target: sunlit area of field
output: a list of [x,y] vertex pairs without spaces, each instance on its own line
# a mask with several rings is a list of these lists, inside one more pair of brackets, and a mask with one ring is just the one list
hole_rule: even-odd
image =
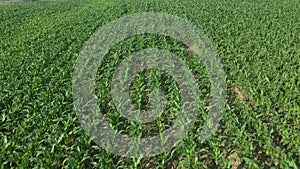
[[[22,2],[0,0],[0,7],[0,158],[0,168],[163,168],[188,168],[192,169],[205,168],[299,168],[300,164],[300,17],[300,0],[273,1],[213,0],[209,1],[153,0],[148,1],[126,0],[121,1],[113,0],[69,0]],[[211,86],[206,67],[192,50],[177,40],[167,36],[154,34],[140,34],[125,39],[113,46],[105,56],[103,63],[99,66],[95,79],[95,93],[98,105],[107,121],[116,130],[122,134],[132,137],[149,137],[160,134],[172,126],[180,108],[180,93],[177,84],[169,74],[153,69],[140,72],[132,81],[129,94],[133,105],[137,109],[144,110],[148,109],[149,95],[154,86],[160,86],[166,97],[167,105],[160,117],[150,123],[144,124],[124,118],[115,107],[110,90],[112,78],[118,63],[134,52],[150,48],[164,49],[175,54],[184,61],[191,71],[197,84],[200,100],[197,118],[190,132],[170,151],[152,157],[134,158],[118,156],[96,144],[83,128],[79,120],[73,104],[72,79],[76,61],[85,42],[100,28],[121,17],[140,12],[161,12],[180,17],[190,22],[205,34],[213,46],[226,74],[226,105],[217,129],[205,142],[200,142],[202,127],[209,113],[210,92]]]

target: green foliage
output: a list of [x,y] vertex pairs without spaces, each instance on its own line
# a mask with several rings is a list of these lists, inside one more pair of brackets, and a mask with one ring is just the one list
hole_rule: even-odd
[[[166,0],[162,1],[116,1],[66,0],[64,1],[39,1],[32,3],[19,3],[0,6],[0,146],[0,160],[1,168],[173,168],[231,168],[236,165],[245,168],[295,168],[300,167],[300,34],[300,2],[293,0],[265,2],[260,0],[250,1],[235,0],[231,1],[195,1]],[[100,107],[104,108],[107,119],[115,128],[126,134],[145,137],[157,134],[169,127],[176,116],[180,96],[173,79],[166,74],[151,70],[143,72],[136,77],[131,87],[131,96],[137,108],[146,109],[148,90],[162,82],[162,87],[168,98],[168,109],[159,119],[148,125],[143,125],[122,119],[115,109],[110,96],[110,83],[113,72],[120,60],[133,52],[151,47],[155,47],[168,50],[183,58],[190,58],[183,61],[192,69],[201,91],[201,107],[196,124],[190,134],[170,152],[149,158],[135,159],[119,157],[104,150],[91,141],[80,126],[73,107],[72,92],[72,75],[77,56],[85,41],[101,26],[127,14],[147,11],[164,12],[182,17],[190,21],[205,33],[214,45],[223,64],[227,77],[228,95],[227,110],[223,115],[218,131],[206,143],[199,143],[198,139],[203,124],[208,112],[205,108],[209,101],[208,97],[210,85],[205,68],[195,55],[187,51],[180,43],[168,37],[147,34],[126,39],[111,49],[106,58],[106,64],[100,67],[96,80],[96,90]],[[236,85],[242,92],[231,89]],[[239,99],[241,92],[245,94],[244,99]],[[147,90],[139,91],[142,87]]]

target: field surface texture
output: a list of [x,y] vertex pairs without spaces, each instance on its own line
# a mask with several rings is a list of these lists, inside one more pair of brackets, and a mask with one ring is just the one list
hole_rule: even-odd
[[[58,1],[46,1],[3,3],[0,8],[0,168],[101,168],[105,169],[116,168],[159,168],[163,169],[182,168],[194,169],[203,168],[300,168],[300,0],[273,1],[253,0],[213,0],[209,1],[191,0],[151,0],[147,1],[127,0],[120,1],[112,0],[60,0]],[[180,107],[180,94],[177,83],[168,73],[152,69],[148,69],[137,74],[131,82],[129,95],[133,104],[136,109],[147,110],[150,92],[157,86],[165,93],[167,104],[163,112],[155,121],[145,124],[129,120],[121,116],[114,105],[110,91],[112,78],[117,65],[129,55],[140,50],[151,48],[163,49],[173,53],[184,61],[192,72],[198,87],[200,100],[198,114],[190,132],[174,147],[170,150],[152,157],[134,158],[118,156],[96,144],[83,128],[74,109],[72,80],[76,61],[85,42],[101,27],[121,17],[140,12],[161,12],[180,17],[192,23],[205,34],[215,49],[226,76],[226,109],[223,113],[218,127],[208,140],[200,142],[202,127],[209,113],[210,91],[211,85],[206,68],[192,50],[177,40],[167,36],[148,33],[133,36],[125,39],[113,46],[105,56],[95,78],[95,92],[98,104],[106,120],[116,130],[131,137],[149,137],[159,134],[170,127],[178,115]]]

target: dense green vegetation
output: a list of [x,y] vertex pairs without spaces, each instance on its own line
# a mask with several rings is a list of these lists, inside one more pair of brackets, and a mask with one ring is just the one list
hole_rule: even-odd
[[[0,10],[0,123],[0,160],[1,168],[162,168],[235,168],[239,166],[243,168],[300,168],[300,34],[300,2],[295,0],[277,1],[264,1],[260,0],[248,1],[237,0],[231,1],[196,1],[165,0],[157,1],[119,1],[66,0],[62,1],[42,1],[1,5]],[[166,111],[164,116],[149,128],[120,118],[118,113],[113,108],[109,93],[109,82],[117,63],[129,53],[151,47],[155,47],[171,51],[180,57],[191,56],[185,61],[192,70],[199,84],[204,102],[200,111],[198,120],[192,132],[170,152],[149,158],[137,159],[119,157],[102,149],[93,142],[83,130],[74,111],[72,93],[72,75],[77,57],[85,41],[101,26],[127,14],[147,11],[159,11],[179,16],[190,21],[206,34],[213,44],[220,58],[227,76],[227,88],[228,92],[227,109],[224,113],[218,130],[207,142],[199,143],[198,137],[207,112],[205,106],[209,100],[206,96],[209,92],[209,85],[205,69],[201,63],[177,41],[161,36],[147,34],[130,38],[115,46],[106,57],[106,64],[99,68],[97,80],[97,91],[99,106],[105,108],[108,120],[125,134],[146,136],[155,134],[168,127],[176,114],[172,111],[177,100],[170,101],[170,111]],[[138,108],[144,108],[140,101],[146,101],[145,92],[136,90],[141,86],[150,87],[158,83],[156,69],[140,73],[132,85],[133,97]],[[169,100],[179,94],[172,78],[165,74],[160,74],[165,91],[169,91]]]

